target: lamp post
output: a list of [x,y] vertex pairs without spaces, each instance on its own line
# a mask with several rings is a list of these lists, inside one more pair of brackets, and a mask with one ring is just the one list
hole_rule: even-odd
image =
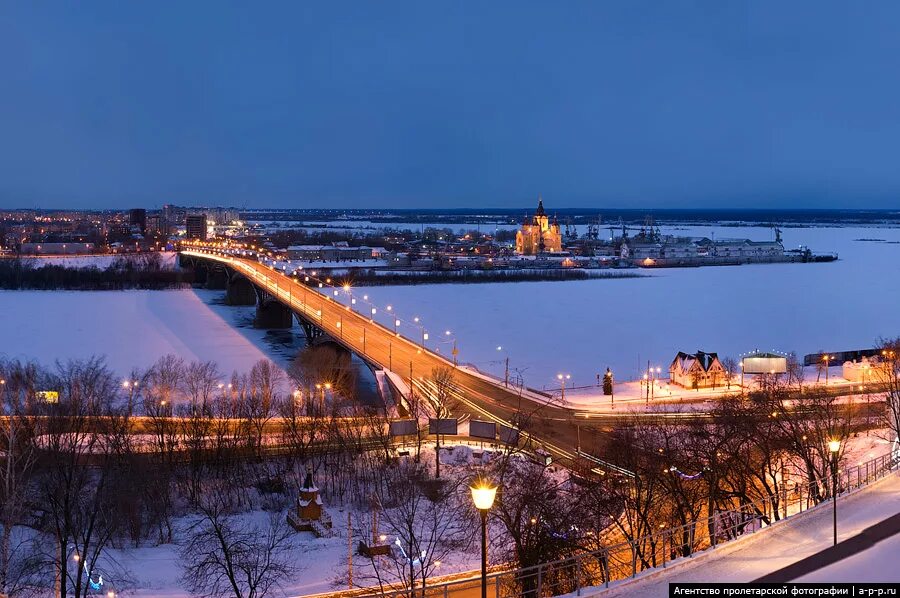
[[828,442],[828,447],[832,457],[832,491],[833,513],[833,545],[837,545],[838,541],[837,522],[837,486],[838,478],[837,474],[838,468],[838,455],[841,445],[840,440],[832,440]]
[[470,488],[471,494],[476,508],[479,510],[481,517],[481,532],[482,561],[481,574],[481,594],[482,598],[487,598],[487,515],[489,510],[492,506],[497,492],[497,487],[492,485],[486,481],[480,481]]
[[826,377],[825,384],[827,388],[829,381],[829,362],[834,358],[829,355],[822,356],[825,363],[825,379]]
[[649,385],[648,374],[644,372],[642,380],[642,384],[645,388],[642,389],[645,395],[646,400],[645,401],[646,404],[649,404]]
[[560,381],[561,387],[561,402],[564,403],[565,401],[565,392],[566,380],[568,380],[572,377],[568,374],[561,374],[561,373],[557,375],[557,379]]
[[139,383],[137,381],[127,380],[123,382],[123,387],[129,390],[128,412],[129,416],[132,413],[134,398],[135,389]]

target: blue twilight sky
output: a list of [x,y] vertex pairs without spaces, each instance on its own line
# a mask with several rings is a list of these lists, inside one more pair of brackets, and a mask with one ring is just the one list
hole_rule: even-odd
[[900,4],[893,2],[645,2],[637,0],[578,2],[120,2],[54,2],[10,0],[0,3],[0,207],[154,207],[164,203],[223,204],[251,207],[531,207],[539,191],[551,207],[897,207],[900,194]]

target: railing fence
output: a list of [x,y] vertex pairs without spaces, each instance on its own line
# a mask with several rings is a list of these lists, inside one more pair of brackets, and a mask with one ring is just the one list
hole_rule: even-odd
[[[678,558],[692,558],[695,554],[757,531],[772,524],[776,518],[787,519],[829,499],[833,479],[829,476],[811,482],[797,483],[777,494],[693,522],[573,557],[528,568],[494,572],[488,575],[488,598],[547,598],[564,594],[580,595],[585,588],[608,587],[611,582],[633,577],[645,570],[666,567]],[[838,496],[867,485],[882,478],[897,469],[898,461],[892,454],[886,454],[871,460],[838,471]],[[390,598],[450,598],[456,595],[474,595],[482,583],[479,577],[411,589],[393,590],[365,596],[386,596]]]

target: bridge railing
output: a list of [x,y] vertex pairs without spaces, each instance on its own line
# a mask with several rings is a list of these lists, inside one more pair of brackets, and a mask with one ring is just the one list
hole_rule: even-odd
[[[811,482],[798,483],[778,493],[679,527],[664,529],[656,533],[572,557],[527,568],[496,571],[487,575],[488,597],[493,598],[545,598],[567,594],[581,595],[586,590],[607,587],[614,582],[629,579],[646,570],[667,568],[676,560],[688,558],[769,526],[777,520],[789,519],[827,501],[831,494],[832,478],[828,476]],[[887,454],[838,471],[838,497],[881,479],[898,469],[898,459],[893,454]],[[382,592],[356,594],[363,597],[386,596],[392,598],[450,598],[456,595],[470,595],[481,586],[480,576],[430,586],[400,589],[389,588]]]

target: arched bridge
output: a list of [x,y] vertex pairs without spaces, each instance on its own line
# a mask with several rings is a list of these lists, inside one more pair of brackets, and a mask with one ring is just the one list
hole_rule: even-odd
[[412,386],[428,379],[436,367],[454,367],[454,385],[463,410],[475,417],[509,425],[521,413],[532,413],[539,410],[543,419],[552,422],[552,429],[531,435],[557,459],[574,460],[579,439],[572,411],[548,403],[547,397],[533,391],[506,387],[503,381],[491,378],[471,369],[459,367],[451,360],[426,348],[419,342],[401,335],[329,296],[254,259],[211,247],[183,249],[179,255],[183,265],[195,268],[197,280],[215,288],[224,288],[229,302],[257,305],[257,321],[259,326],[280,325],[289,328],[295,315],[310,339],[325,335],[379,368],[393,371]]

